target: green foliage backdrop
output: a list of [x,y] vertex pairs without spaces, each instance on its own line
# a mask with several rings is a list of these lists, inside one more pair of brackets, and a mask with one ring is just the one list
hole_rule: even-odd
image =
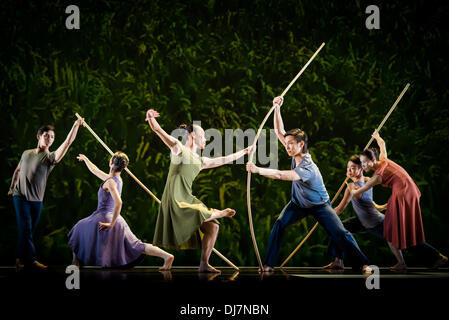
[[[286,128],[301,127],[310,135],[310,152],[322,172],[329,194],[333,196],[344,179],[347,157],[361,149],[407,82],[411,87],[382,131],[391,159],[402,165],[412,176],[422,192],[422,207],[426,236],[430,243],[447,253],[449,220],[445,203],[448,186],[448,70],[448,5],[431,6],[428,1],[410,1],[400,4],[380,1],[381,30],[367,30],[365,9],[370,3],[363,1],[332,2],[324,1],[189,1],[104,1],[77,1],[81,14],[81,30],[66,30],[65,25],[67,1],[1,1],[0,8],[3,47],[0,54],[1,133],[2,181],[0,224],[0,264],[13,264],[16,238],[16,221],[11,199],[5,195],[22,151],[36,146],[35,133],[42,124],[49,123],[56,125],[55,149],[65,138],[75,119],[74,113],[79,112],[112,149],[126,152],[131,158],[130,168],[160,199],[169,167],[169,151],[143,121],[146,108],[156,108],[161,114],[160,122],[169,132],[182,123],[201,120],[204,128],[256,129],[269,109],[273,98],[280,93],[323,41],[326,46],[287,95],[282,110]],[[40,261],[62,265],[70,263],[71,255],[66,234],[75,223],[95,210],[99,182],[76,158],[77,153],[84,153],[101,168],[107,169],[108,154],[83,127],[65,158],[50,175],[40,224],[35,237]],[[237,216],[223,221],[216,248],[238,265],[256,265],[249,233],[246,204],[246,172],[243,165],[233,164],[200,173],[194,184],[194,191],[209,207],[237,209]],[[280,211],[290,198],[290,183],[253,176],[252,195],[256,232],[260,251],[264,255],[271,228]],[[123,215],[136,235],[151,243],[158,205],[124,173]],[[330,259],[324,255],[328,237],[320,227],[290,263],[297,266],[322,265]],[[394,260],[385,243],[366,235],[359,235],[356,240],[375,265],[389,265]],[[282,259],[296,246],[315,222],[311,217],[288,229],[281,255]],[[176,265],[196,265],[200,254],[195,251],[176,251]],[[389,189],[375,187],[375,201],[381,203],[388,199]],[[279,143],[279,168],[288,169],[290,161]],[[156,258],[147,258],[145,264],[160,264]],[[216,256],[211,263],[223,264]],[[349,208],[343,217],[354,215]],[[273,127],[271,118],[266,128]]]

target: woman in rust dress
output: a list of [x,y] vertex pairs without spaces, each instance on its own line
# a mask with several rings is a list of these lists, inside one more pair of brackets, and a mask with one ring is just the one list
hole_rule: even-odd
[[[446,263],[449,260],[437,250],[425,242],[423,226],[419,201],[421,194],[413,180],[403,168],[388,158],[384,141],[375,130],[373,136],[379,145],[380,151],[379,159],[377,156],[377,149],[368,149],[363,152],[360,157],[363,169],[366,171],[374,170],[374,174],[364,186],[356,189],[353,187],[351,191],[353,195],[361,194],[375,185],[381,184],[392,189],[392,193],[388,201],[384,224],[384,236],[391,245],[399,249],[403,249],[410,248],[425,259],[432,267],[436,268]],[[390,269],[397,271],[401,271],[407,269],[404,259]]]

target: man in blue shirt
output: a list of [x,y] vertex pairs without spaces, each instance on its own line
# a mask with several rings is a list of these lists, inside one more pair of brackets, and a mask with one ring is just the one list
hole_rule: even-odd
[[276,221],[272,230],[263,269],[262,271],[267,272],[273,271],[273,267],[276,263],[281,243],[286,227],[299,221],[307,215],[312,215],[325,229],[333,241],[346,255],[352,262],[353,268],[359,268],[366,272],[370,272],[367,258],[361,251],[351,233],[345,229],[340,219],[330,205],[329,198],[319,170],[307,150],[308,139],[306,133],[300,129],[293,129],[285,132],[280,111],[280,107],[283,101],[283,97],[277,97],[272,101],[276,106],[274,120],[274,125],[278,138],[284,146],[288,154],[292,159],[291,170],[281,170],[261,168],[250,162],[247,163],[247,171],[265,176],[269,178],[292,181],[292,199],[285,207]]

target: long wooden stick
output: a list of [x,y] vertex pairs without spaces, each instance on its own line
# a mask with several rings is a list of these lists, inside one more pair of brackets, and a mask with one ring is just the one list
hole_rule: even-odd
[[[125,168],[126,172],[155,200],[159,205],[161,202],[140,180],[127,168]],[[85,121],[84,125],[103,147],[107,150],[109,154],[113,155],[114,153],[112,151],[103,141],[91,128]],[[229,265],[236,270],[240,269],[235,265],[233,263],[217,250],[213,247],[213,252],[219,256],[222,259]],[[77,112],[76,115],[79,120],[81,117]]]
[[[262,270],[263,266],[260,256],[254,230],[253,223],[251,207],[251,198],[250,194],[251,178],[251,172],[248,172],[247,179],[247,198],[248,216],[251,236],[254,248],[259,266]],[[250,151],[249,156],[249,162],[252,162],[255,149],[254,147],[257,143],[258,139],[265,124],[269,117],[277,105],[273,105],[263,120],[258,130]],[[322,43],[321,45],[312,56],[286,88],[280,96],[284,96],[299,77],[316,56],[323,47],[324,47],[325,43]]]
[[[408,89],[410,85],[408,82],[396,100],[393,105],[376,130],[378,132],[380,131],[384,124],[396,107],[399,102],[402,98],[402,97]],[[285,265],[302,246],[305,242],[311,235],[317,227],[318,226],[318,222],[317,222],[302,241],[300,243],[285,260],[281,265],[281,268],[285,266]],[[343,189],[346,183],[347,183],[348,177],[346,177],[344,181],[333,198],[331,202],[331,206],[332,205],[339,195]],[[365,150],[368,148],[374,139],[372,136],[371,137],[364,149]]]

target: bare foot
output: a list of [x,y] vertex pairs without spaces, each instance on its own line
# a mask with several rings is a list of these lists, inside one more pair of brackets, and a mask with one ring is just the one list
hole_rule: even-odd
[[221,271],[217,269],[216,269],[209,264],[207,263],[203,263],[201,262],[199,267],[198,272],[211,273],[221,273]]
[[263,265],[265,266],[261,269],[259,269],[259,272],[270,273],[274,271],[274,268],[270,266],[266,265]]
[[438,259],[437,259],[432,267],[433,269],[437,269],[442,266],[448,262],[448,257],[447,257],[440,253]]
[[46,269],[49,267],[45,265],[44,265],[36,260],[34,261],[33,262],[33,266],[39,269]]
[[393,266],[389,268],[391,270],[389,271],[398,272],[405,272],[407,269],[407,265],[404,263],[399,263],[399,262]]
[[369,266],[368,265],[364,265],[362,268],[362,273],[365,274],[371,274],[373,273],[373,269]]
[[340,270],[344,270],[344,266],[343,261],[339,260],[336,260],[327,265],[322,267],[323,269]]
[[174,256],[170,254],[164,260],[164,265],[158,269],[161,271],[167,271],[171,269],[172,264],[174,260]]
[[223,210],[222,211],[224,215],[222,216],[227,217],[233,217],[235,215],[236,211],[233,209],[228,208]]

